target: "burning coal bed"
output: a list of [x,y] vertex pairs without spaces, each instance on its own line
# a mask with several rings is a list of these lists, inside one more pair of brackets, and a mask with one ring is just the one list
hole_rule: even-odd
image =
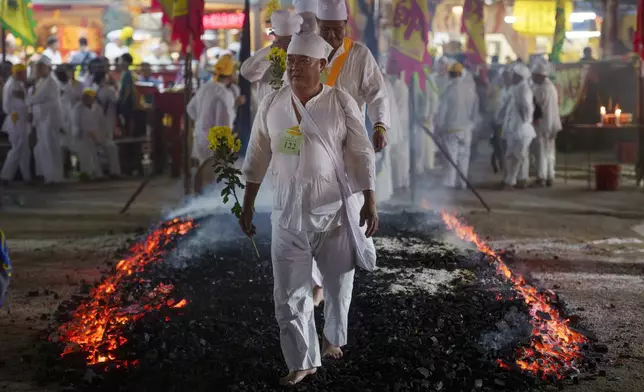
[[[374,273],[357,272],[350,321],[349,341],[343,361],[327,361],[317,374],[294,389],[306,391],[527,391],[554,385],[561,387],[597,373],[601,354],[591,336],[563,316],[563,306],[554,292],[539,291],[505,266],[505,261],[451,215],[407,214],[382,215],[382,227],[376,242],[379,253],[379,270]],[[273,313],[270,244],[270,224],[267,214],[256,217],[258,228],[257,246],[262,257],[258,260],[248,239],[240,236],[235,222],[226,214],[198,220],[167,221],[135,241],[99,284],[86,288],[60,307],[42,349],[43,357],[39,372],[44,382],[61,382],[64,391],[279,391],[276,380],[286,371],[278,342],[279,334]],[[438,240],[459,237],[477,246],[467,251]],[[316,315],[321,326],[323,313],[317,308]]]

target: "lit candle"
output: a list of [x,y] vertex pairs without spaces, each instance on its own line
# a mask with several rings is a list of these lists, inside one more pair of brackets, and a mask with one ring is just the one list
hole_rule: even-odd
[[600,109],[601,120],[600,123],[604,125],[606,112],[606,108],[605,106],[601,106]]
[[616,109],[615,112],[615,119],[616,125],[620,125],[621,115],[621,109]]

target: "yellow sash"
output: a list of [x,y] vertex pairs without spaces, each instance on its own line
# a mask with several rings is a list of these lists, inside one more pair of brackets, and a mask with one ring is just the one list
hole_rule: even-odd
[[343,42],[344,52],[336,58],[327,76],[327,71],[326,69],[323,76],[324,80],[324,84],[333,87],[348,57],[350,51],[353,46],[354,42],[351,38],[345,37]]

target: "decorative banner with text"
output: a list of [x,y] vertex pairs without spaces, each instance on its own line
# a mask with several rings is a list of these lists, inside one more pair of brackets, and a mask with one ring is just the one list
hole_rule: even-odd
[[424,0],[394,0],[394,12],[392,38],[389,60],[395,62],[399,71],[404,72],[405,78],[405,82],[409,83],[414,74],[418,75],[421,90],[424,91],[426,85],[424,68],[431,65],[431,58],[428,53],[428,32],[432,17],[428,8],[428,2]]

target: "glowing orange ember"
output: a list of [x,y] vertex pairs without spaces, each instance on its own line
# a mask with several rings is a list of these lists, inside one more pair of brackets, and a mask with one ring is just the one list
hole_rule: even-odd
[[88,353],[87,361],[89,365],[113,361],[118,366],[136,365],[136,361],[118,361],[114,352],[128,341],[119,334],[119,327],[142,318],[146,313],[166,307],[178,308],[185,307],[188,302],[184,299],[177,302],[169,298],[174,288],[171,284],[159,284],[134,304],[125,305],[121,294],[117,289],[125,277],[143,271],[148,264],[161,261],[166,251],[166,246],[170,244],[174,237],[184,235],[197,226],[194,222],[174,219],[153,231],[143,240],[130,247],[130,255],[118,263],[114,273],[106,278],[102,283],[91,291],[89,298],[77,308],[70,321],[60,326],[58,332],[60,342],[68,343],[61,356],[80,351]]
[[[539,375],[544,379],[553,375],[559,378],[563,378],[567,370],[574,369],[581,358],[580,346],[588,340],[585,336],[572,330],[569,326],[569,321],[563,318],[558,310],[551,303],[551,296],[546,293],[539,292],[535,287],[528,285],[523,277],[512,272],[497,253],[488,246],[474,231],[472,227],[464,225],[454,216],[445,212],[441,212],[441,217],[448,227],[461,239],[473,243],[479,250],[490,258],[494,264],[498,273],[511,283],[514,289],[529,307],[533,329],[532,347],[519,349],[515,363],[521,370]],[[496,362],[503,368],[510,368],[507,364],[500,360]]]

